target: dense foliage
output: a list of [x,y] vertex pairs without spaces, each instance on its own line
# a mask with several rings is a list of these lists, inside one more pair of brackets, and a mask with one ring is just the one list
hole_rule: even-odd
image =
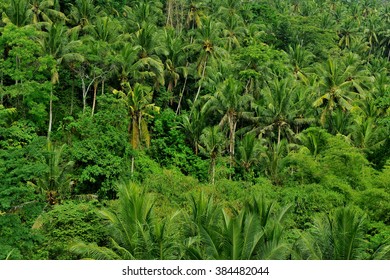
[[0,3],[1,20],[0,25],[0,259],[73,259],[86,258],[109,259],[390,259],[390,41],[390,5],[388,1],[300,0],[137,1],[91,0],[5,0]]

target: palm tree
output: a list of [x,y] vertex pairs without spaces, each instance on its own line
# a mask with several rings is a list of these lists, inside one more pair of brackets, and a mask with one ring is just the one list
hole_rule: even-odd
[[217,14],[220,20],[223,24],[223,34],[225,38],[225,48],[230,51],[240,46],[241,38],[243,38],[246,32],[245,26],[244,25],[244,21],[240,13],[242,6],[241,1],[225,0],[220,4]]
[[59,81],[59,66],[63,63],[84,62],[84,57],[80,53],[74,50],[82,43],[79,41],[73,41],[69,39],[69,33],[67,33],[68,29],[62,24],[56,23],[48,26],[48,31],[42,34],[42,38],[40,38],[39,42],[42,48],[43,52],[49,55],[53,58],[55,62],[51,71],[52,76],[51,79],[51,86],[49,106],[49,121],[47,137],[49,141],[52,128],[53,112],[53,100],[54,96],[53,92],[55,83],[56,85]]
[[261,143],[261,141],[256,137],[254,133],[247,133],[244,137],[239,143],[238,148],[238,152],[236,157],[236,161],[238,162],[240,166],[244,168],[246,177],[250,176],[252,167],[260,162],[262,156],[264,156],[265,148]]
[[221,216],[220,206],[214,203],[213,197],[207,197],[202,191],[197,198],[192,194],[190,198],[191,214],[187,218],[185,235],[187,239],[186,242],[186,253],[190,259],[217,259],[219,255],[220,237],[219,220]]
[[222,128],[226,123],[229,130],[229,144],[230,164],[231,169],[234,163],[235,147],[235,141],[237,125],[239,120],[245,118],[249,118],[251,114],[247,111],[253,99],[252,95],[246,94],[242,94],[243,90],[241,83],[237,80],[231,77],[229,77],[221,84],[214,95],[207,97],[209,98],[208,103],[206,107],[209,106],[217,111],[222,116],[221,120],[219,124]]
[[119,36],[121,28],[119,21],[118,21],[111,17],[105,16],[101,17],[97,17],[95,21],[93,23],[92,27],[88,29],[89,33],[92,35],[95,40],[106,42],[111,44],[115,44],[119,40]]
[[348,48],[347,49],[351,47],[352,41],[356,39],[356,34],[358,33],[358,29],[357,22],[352,18],[350,18],[343,21],[342,20],[342,25],[338,33],[340,39],[339,42],[339,46],[344,49],[344,48]]
[[336,260],[345,260],[362,259],[362,255],[364,251],[363,230],[363,225],[365,217],[352,208],[337,208],[329,214],[324,214],[316,217],[313,222],[313,225],[310,231],[302,234],[295,247],[297,258],[302,259]]
[[177,85],[181,77],[185,77],[183,88],[180,92],[180,95],[177,107],[176,113],[177,115],[180,110],[182,99],[186,85],[188,74],[188,62],[186,62],[186,54],[184,51],[184,43],[183,39],[181,35],[177,35],[174,29],[170,28],[165,28],[164,32],[163,49],[166,50],[164,62],[165,66],[164,74],[167,86],[168,92],[172,92]]
[[46,197],[47,202],[51,205],[57,204],[64,199],[69,198],[71,191],[71,182],[70,171],[74,165],[74,161],[63,162],[63,152],[66,146],[65,144],[60,147],[56,147],[51,141],[47,141],[47,148],[45,158],[45,162],[47,169],[42,177],[37,179],[36,183],[29,182],[29,184],[33,186],[39,192]]
[[157,37],[158,35],[156,26],[146,23],[141,26],[141,27],[134,35],[134,43],[138,48],[138,59],[136,63],[138,68],[142,73],[142,79],[149,78],[153,78],[155,88],[157,88],[165,83],[164,78],[164,66],[159,56],[160,55],[167,52],[166,51],[161,44],[155,43],[160,41]]
[[[195,259],[241,260],[260,259],[283,259],[288,253],[288,249],[284,240],[284,230],[282,224],[282,220],[289,207],[284,208],[279,212],[274,213],[273,208],[274,204],[268,204],[264,199],[254,198],[252,202],[247,203],[245,207],[239,211],[232,209],[231,211],[221,210],[219,206],[214,204],[212,198],[206,198],[202,192],[198,200],[192,197],[192,213],[190,225],[193,227],[193,237],[188,240],[188,250],[190,258]],[[198,240],[194,239],[198,236]]]
[[271,179],[274,184],[278,185],[282,184],[281,171],[283,167],[283,160],[287,154],[288,152],[287,146],[287,142],[284,138],[280,143],[271,142],[268,144],[268,148],[266,152],[266,159],[267,163],[265,172],[267,176]]
[[[144,145],[149,148],[150,142],[150,137],[147,125],[146,118],[152,118],[152,112],[159,112],[160,108],[153,103],[152,103],[152,98],[153,92],[151,88],[147,86],[136,83],[132,89],[128,83],[123,86],[127,89],[127,93],[122,91],[114,90],[114,94],[117,94],[127,108],[130,119],[129,123],[128,130],[130,137],[130,141],[131,145],[134,150],[140,149]],[[134,168],[134,156],[132,156],[131,170],[131,174],[133,174]]]
[[76,0],[74,4],[71,4],[71,8],[69,16],[69,18],[73,26],[73,28],[72,29],[78,32],[81,31],[83,32],[85,28],[89,26],[95,18],[98,13],[100,9],[100,7],[96,5],[95,6],[94,0]]
[[256,117],[261,123],[265,124],[265,127],[258,127],[254,130],[263,134],[267,132],[272,132],[276,131],[277,139],[277,143],[279,144],[282,138],[282,131],[287,136],[293,136],[294,134],[292,127],[294,120],[298,117],[298,108],[296,108],[297,92],[297,88],[295,85],[295,81],[290,78],[286,78],[282,80],[274,80],[268,83],[267,87],[263,91],[262,99],[258,100],[256,107]]
[[205,80],[207,66],[212,65],[219,62],[221,58],[226,56],[226,51],[221,47],[222,43],[220,36],[221,28],[220,24],[215,22],[208,18],[207,18],[201,28],[197,29],[196,35],[194,42],[187,47],[194,52],[197,57],[196,67],[199,78],[199,84],[193,104],[195,104],[199,96],[204,78]]
[[36,25],[42,24],[45,25],[49,24],[53,24],[53,22],[63,22],[67,20],[67,18],[64,13],[63,13],[56,8],[55,4],[55,0],[32,0],[30,1],[31,9],[33,14],[32,23]]
[[200,151],[207,155],[210,159],[210,166],[211,182],[214,186],[215,180],[215,170],[216,162],[217,158],[221,152],[221,151],[224,146],[223,140],[223,136],[219,126],[212,127],[208,127],[204,129],[200,138]]
[[10,0],[9,5],[5,10],[2,16],[5,23],[10,22],[19,27],[27,25],[31,22],[32,12],[29,8],[29,0]]
[[200,1],[200,3],[198,0],[198,3],[195,3],[195,1],[190,1],[188,8],[189,8],[187,16],[187,25],[188,29],[192,29],[201,28],[203,24],[202,23],[202,18],[204,17],[204,13],[202,9],[204,5],[204,3]]
[[290,60],[290,62],[292,65],[294,69],[294,77],[301,80],[306,83],[307,81],[307,73],[309,69],[309,67],[314,57],[314,55],[310,52],[304,49],[301,45],[298,44],[294,46],[289,46],[289,50],[288,52]]
[[199,149],[200,137],[204,128],[206,125],[206,116],[207,114],[205,106],[201,108],[197,108],[197,106],[194,106],[189,115],[185,114],[182,115],[182,120],[181,125],[185,134],[190,142],[193,148],[196,155],[198,154]]
[[328,137],[329,139],[329,134],[323,129],[316,127],[311,127],[301,132],[297,137],[300,142],[300,144],[307,148],[314,157],[316,158],[318,154],[319,154],[326,148],[327,142]]
[[246,31],[243,20],[239,17],[231,16],[230,16],[223,18],[224,20],[224,24],[222,33],[223,33],[225,40],[225,48],[229,51],[239,48],[241,46],[242,38],[244,38]]
[[129,43],[125,43],[122,47],[116,54],[114,57],[116,57],[115,63],[116,65],[116,72],[119,77],[120,83],[124,85],[129,81],[129,77],[133,77],[136,80],[142,77],[141,71],[138,71],[138,64],[136,64],[138,58],[138,54],[140,47],[138,46],[134,46]]
[[358,66],[351,64],[344,64],[343,61],[339,60],[328,59],[327,64],[318,66],[319,71],[318,75],[320,79],[320,83],[319,88],[321,96],[314,101],[313,106],[317,108],[322,107],[320,122],[324,125],[327,117],[331,116],[332,112],[337,108],[347,111],[351,110],[353,106],[352,102],[357,93],[364,94],[363,83],[371,78],[367,76],[364,71],[359,69]]
[[354,122],[351,128],[352,132],[351,133],[351,138],[355,146],[362,149],[366,152],[369,152],[376,149],[380,148],[384,144],[386,140],[386,136],[385,129],[381,127],[376,124],[377,123],[373,117],[358,116],[354,118]]
[[71,251],[80,254],[85,257],[96,259],[109,259],[122,260],[145,259],[178,259],[181,257],[179,243],[177,237],[179,233],[175,227],[177,215],[176,213],[159,221],[154,213],[154,200],[151,195],[141,192],[138,186],[133,183],[120,183],[118,186],[118,209],[115,213],[107,209],[99,212],[100,215],[108,221],[111,235],[111,248],[100,247],[95,244],[74,243],[71,247]]

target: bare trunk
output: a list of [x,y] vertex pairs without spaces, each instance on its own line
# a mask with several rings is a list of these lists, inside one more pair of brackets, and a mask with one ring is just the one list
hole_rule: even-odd
[[52,129],[52,109],[53,93],[53,85],[51,85],[50,99],[49,104],[49,122],[48,129],[47,138],[48,142],[50,140],[50,136]]
[[85,82],[83,78],[81,79],[82,83],[82,89],[83,93],[82,91],[83,99],[83,113],[85,112],[86,106],[86,93]]
[[211,182],[213,186],[215,183],[215,172],[216,158],[212,156],[211,159]]
[[172,17],[172,9],[173,3],[172,5],[172,0],[168,0],[167,3],[167,17],[166,26],[171,26],[171,27],[173,26]]
[[93,101],[92,105],[92,109],[91,116],[93,117],[95,109],[96,103],[96,98],[98,85],[98,81],[96,80],[95,79],[94,86]]
[[[230,161],[230,168],[232,169],[234,164],[234,160],[235,148],[234,150],[235,142],[235,137],[236,121],[234,120],[234,116],[229,116],[229,120],[228,118],[229,124],[229,128],[230,132],[229,139],[229,143]],[[231,179],[231,174],[230,172],[229,178]]]
[[85,83],[84,77],[81,77],[82,84],[83,98],[83,114],[85,113],[86,105],[86,101],[87,95],[88,93],[90,88],[95,81],[98,77],[95,76],[88,85],[87,87]]
[[132,156],[131,161],[131,174],[133,177],[134,169],[134,164],[135,160],[134,156]]
[[194,106],[200,93],[201,88],[203,80],[204,80],[206,67],[207,66],[207,62],[208,56],[206,56],[206,58],[203,69],[202,70],[202,75],[200,81],[200,82],[196,96],[194,100],[194,104],[193,102]]
[[181,104],[181,103],[184,93],[184,92],[186,85],[187,81],[187,77],[185,77],[185,79],[183,87],[180,93],[180,96],[176,112],[176,114],[177,116],[180,110]]

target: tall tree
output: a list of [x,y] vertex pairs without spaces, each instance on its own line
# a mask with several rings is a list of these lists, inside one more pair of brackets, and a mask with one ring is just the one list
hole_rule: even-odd
[[48,31],[44,33],[40,41],[41,47],[42,45],[43,52],[49,54],[55,61],[51,71],[52,76],[51,79],[51,86],[49,106],[49,121],[47,137],[50,141],[50,135],[52,130],[53,114],[54,87],[59,81],[59,68],[62,63],[82,62],[84,61],[84,57],[73,49],[82,43],[79,41],[74,41],[70,40],[67,28],[61,24],[53,24],[48,27]]
[[220,123],[221,128],[227,124],[229,131],[229,147],[230,161],[230,165],[232,168],[234,164],[235,146],[235,141],[237,125],[239,121],[244,118],[249,118],[251,114],[248,110],[249,110],[253,97],[248,94],[243,94],[243,88],[240,82],[232,77],[229,77],[219,86],[215,94],[210,96],[208,102],[207,106],[210,106],[216,110],[222,117]]
[[[149,131],[147,125],[147,118],[152,118],[152,112],[159,112],[160,108],[152,103],[152,98],[153,92],[151,88],[147,86],[137,83],[132,87],[128,84],[124,85],[127,91],[126,93],[122,91],[114,90],[114,94],[117,94],[124,103],[128,110],[128,114],[130,119],[129,122],[128,130],[130,137],[130,142],[133,149],[135,150],[139,149],[143,146],[149,147],[150,143],[150,138]],[[132,156],[131,173],[133,173],[134,169],[134,156]]]
[[330,116],[335,109],[339,107],[343,110],[351,110],[353,105],[352,104],[353,98],[359,94],[363,95],[364,93],[363,83],[373,79],[367,75],[366,71],[359,69],[358,65],[350,64],[346,64],[341,60],[337,60],[329,58],[325,65],[319,65],[318,70],[318,76],[320,80],[319,88],[320,96],[314,101],[313,106],[317,108],[322,108],[322,111],[320,121],[324,126],[326,118]]
[[199,77],[199,83],[195,98],[193,103],[195,104],[199,96],[206,74],[206,70],[208,66],[217,63],[223,57],[227,55],[226,51],[222,47],[222,40],[220,36],[221,28],[221,24],[214,22],[211,18],[207,18],[201,28],[197,29],[196,35],[193,43],[187,47],[194,52],[197,57],[196,65],[197,73]]
[[223,135],[221,131],[219,126],[215,126],[213,127],[208,127],[204,129],[202,134],[200,137],[200,151],[206,154],[210,159],[210,168],[211,180],[210,180],[213,185],[215,184],[215,176],[216,160],[224,146]]

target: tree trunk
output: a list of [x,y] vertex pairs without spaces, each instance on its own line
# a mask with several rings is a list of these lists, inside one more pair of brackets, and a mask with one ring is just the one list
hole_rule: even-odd
[[173,5],[172,0],[168,0],[167,3],[167,17],[166,26],[168,26],[173,27],[172,16]]
[[134,156],[132,156],[131,161],[131,176],[133,176],[134,170],[134,164],[135,160]]
[[83,114],[84,114],[86,107],[86,93],[85,82],[83,78],[81,79],[82,83],[82,87],[83,103]]
[[206,56],[206,58],[203,69],[202,70],[202,75],[200,81],[199,87],[198,88],[197,93],[195,97],[194,101],[193,105],[194,103],[194,106],[200,93],[201,88],[203,80],[204,80],[205,72],[206,69],[208,56]]
[[177,116],[180,110],[181,104],[181,102],[184,94],[185,86],[186,88],[187,78],[189,77],[185,77],[185,79],[183,87],[180,93],[180,96],[176,112],[176,114]]
[[51,85],[50,97],[49,106],[49,122],[48,129],[47,138],[48,142],[50,140],[50,136],[52,129],[52,109],[53,93],[53,85]]
[[[229,116],[228,120],[229,122],[229,131],[230,129],[229,138],[229,143],[230,161],[230,168],[232,169],[234,164],[235,144],[235,131],[237,123],[234,119],[234,116]],[[231,179],[231,174],[230,172],[229,178]]]
[[215,183],[215,171],[216,159],[213,155],[211,158],[211,182],[213,186]]
[[92,109],[91,116],[93,117],[95,109],[96,103],[96,98],[98,85],[98,81],[96,80],[95,79],[94,85],[93,100]]
[[278,128],[278,146],[280,144],[281,138],[281,126],[279,123]]

